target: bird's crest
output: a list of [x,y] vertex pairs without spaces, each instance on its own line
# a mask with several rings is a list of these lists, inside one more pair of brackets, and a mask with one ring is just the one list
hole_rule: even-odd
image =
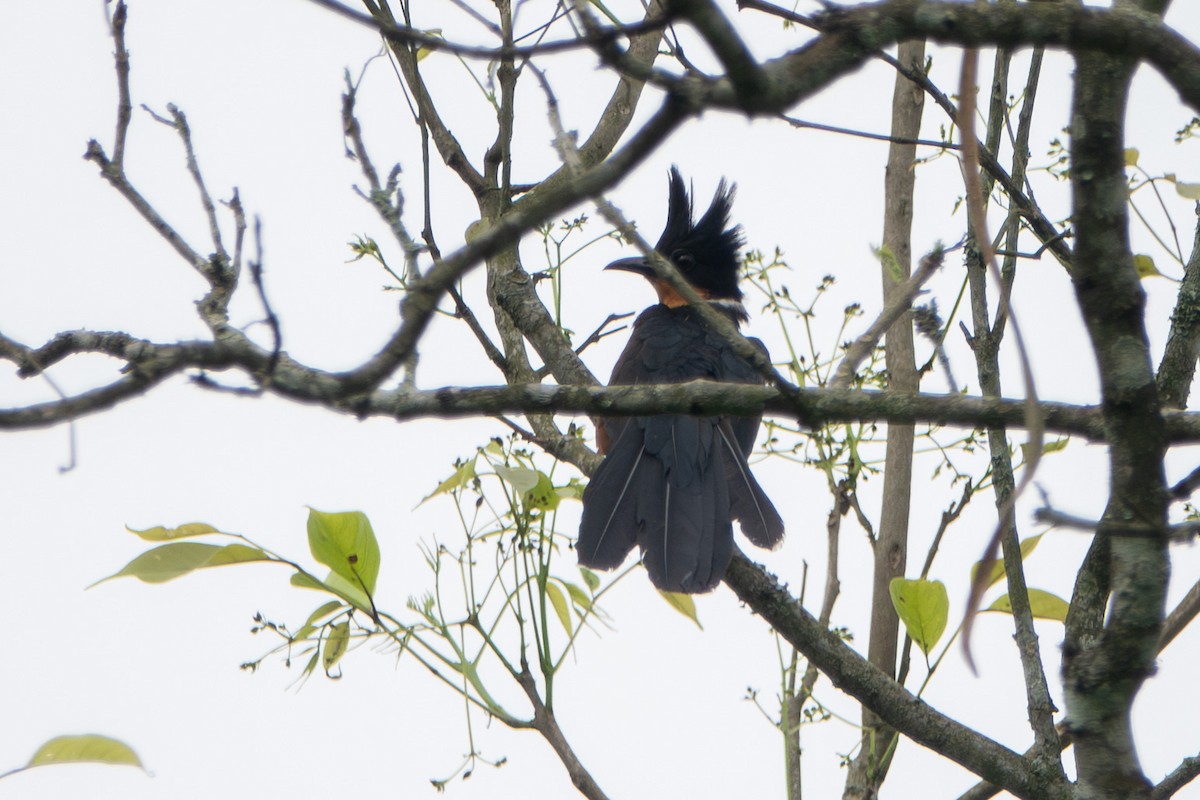
[[698,288],[706,290],[717,298],[740,300],[743,295],[738,287],[739,269],[738,255],[743,243],[741,227],[729,224],[734,188],[721,179],[709,208],[698,221],[694,221],[692,198],[678,169],[672,165],[669,176],[669,202],[666,226],[655,247],[658,252],[671,259],[689,281]]

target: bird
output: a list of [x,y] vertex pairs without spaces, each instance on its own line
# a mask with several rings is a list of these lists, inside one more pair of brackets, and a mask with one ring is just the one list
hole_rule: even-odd
[[[711,591],[721,582],[732,559],[734,546],[732,522],[738,520],[743,534],[756,546],[773,549],[783,540],[783,520],[749,469],[747,458],[752,451],[762,417],[663,415],[597,419],[598,449],[604,457],[582,495],[583,508],[576,550],[580,565],[605,571],[619,567],[636,545],[651,581],[659,590],[693,594]],[[614,366],[609,385],[667,384],[702,379],[748,384],[763,383],[762,373],[736,353],[729,339],[708,325],[699,311],[654,273],[646,257],[632,257],[609,263],[604,269],[640,274],[652,284],[660,301],[642,312],[634,322],[628,343]],[[667,221],[654,251],[671,261],[699,296],[738,326],[749,320],[739,284],[742,229],[729,223],[735,188],[722,179],[707,211],[695,220],[692,198],[677,167],[670,168]],[[767,351],[761,340],[748,340],[765,356]]]

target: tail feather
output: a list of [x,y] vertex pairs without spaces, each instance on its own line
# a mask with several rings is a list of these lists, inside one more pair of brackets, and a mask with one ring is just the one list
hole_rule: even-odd
[[[695,417],[666,416],[653,419],[657,423],[653,438],[648,429],[645,461],[647,469],[640,481],[635,501],[638,509],[639,535],[644,561],[653,583],[667,591],[704,592],[713,589],[723,576],[732,554],[732,529],[729,517],[729,496],[723,473],[711,457],[713,430],[712,420]],[[647,472],[655,478],[646,479]]]
[[723,478],[710,469],[701,483],[681,489],[662,472],[660,481],[640,480],[638,493],[639,543],[643,552],[643,562],[654,586],[667,591],[694,593],[710,591],[720,582],[732,557],[732,528],[729,518],[729,498]]
[[580,529],[576,547],[579,563],[584,566],[600,569],[613,569],[621,565],[636,543],[637,520],[632,490],[639,475],[644,449],[639,436],[627,436],[623,434],[639,427],[631,423],[612,446],[585,489],[582,499],[583,507]]
[[738,520],[745,535],[757,546],[774,547],[783,539],[783,521],[749,470],[738,436],[729,419],[675,415],[633,418],[623,425],[583,495],[583,511],[577,548],[580,565],[601,569],[616,569],[637,544],[653,585],[667,591],[697,593],[711,591],[723,578],[734,553],[732,520]]
[[725,471],[730,499],[730,516],[739,521],[742,532],[756,546],[773,549],[781,543],[784,533],[784,524],[778,512],[753,475],[740,448],[736,445],[730,433],[723,424],[718,430],[725,447]]

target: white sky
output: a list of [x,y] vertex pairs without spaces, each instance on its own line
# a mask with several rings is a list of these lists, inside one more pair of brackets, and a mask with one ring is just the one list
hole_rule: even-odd
[[[400,614],[406,597],[430,586],[416,543],[455,536],[453,508],[444,500],[413,509],[460,457],[502,430],[486,421],[365,422],[271,399],[241,400],[204,392],[177,378],[143,398],[77,423],[78,465],[70,472],[67,428],[6,434],[0,454],[0,600],[6,645],[0,664],[0,771],[23,764],[39,743],[60,733],[101,732],[129,742],[154,774],[88,765],[35,770],[0,783],[3,797],[199,798],[343,792],[365,798],[432,797],[428,780],[452,773],[467,745],[460,700],[414,665],[364,648],[347,657],[340,683],[316,676],[299,691],[287,689],[300,673],[270,659],[256,676],[236,669],[271,645],[247,634],[255,611],[297,627],[323,598],[288,587],[284,570],[255,566],[209,571],[160,587],[125,579],[83,590],[146,548],[122,528],[205,520],[307,561],[304,506],[367,511],[384,549],[378,604]],[[343,68],[356,74],[379,46],[372,33],[303,2],[278,0],[134,1],[128,29],[135,105],[176,103],[187,113],[209,188],[224,199],[235,184],[249,212],[263,217],[268,290],[293,357],[324,368],[345,368],[373,352],[396,324],[396,295],[380,292],[385,276],[365,264],[347,265],[347,241],[363,232],[388,241],[373,212],[350,191],[361,175],[342,154],[340,104]],[[203,336],[193,305],[204,286],[80,157],[92,136],[110,151],[115,104],[112,49],[98,1],[9,7],[0,43],[0,331],[32,345],[65,328],[121,329],[157,340]],[[770,705],[779,676],[774,638],[723,587],[698,601],[704,632],[674,613],[637,573],[608,597],[615,629],[580,641],[578,658],[558,680],[556,700],[562,729],[610,796],[783,796],[780,737],[743,697],[750,686]],[[678,134],[610,197],[654,235],[665,211],[665,169],[677,162],[705,203],[722,174],[740,185],[735,211],[753,247],[786,251],[793,294],[803,299],[826,272],[841,281],[821,306],[828,327],[850,301],[878,308],[878,268],[869,248],[879,240],[884,145],[712,112]],[[1049,259],[1022,263],[1015,301],[1044,398],[1094,403],[1096,379],[1065,272]],[[1018,750],[1029,741],[1009,621],[989,615],[976,628],[983,675],[971,679],[955,650],[926,694],[935,705]],[[1155,779],[1198,750],[1194,726],[1171,711],[1196,707],[1196,635],[1188,631],[1166,652],[1138,702],[1143,763]],[[818,472],[768,461],[755,469],[789,525],[785,548],[759,557],[795,588],[807,561],[811,588],[823,582],[826,494]],[[450,785],[453,797],[562,797],[572,791],[565,773],[540,737],[475,718],[475,746],[507,765]],[[204,248],[203,220],[174,134],[136,110],[127,159],[132,180],[183,233]],[[403,163],[410,230],[420,230],[419,150],[401,94],[385,62],[375,62],[365,81],[359,108],[377,167]],[[1192,117],[1154,74],[1137,80],[1128,136],[1148,171],[1200,182],[1199,143],[1173,144],[1172,135]],[[615,245],[573,261],[566,277],[566,318],[583,335],[613,310],[638,311],[652,296],[632,279],[598,271],[618,250]],[[793,112],[806,120],[885,132],[893,73],[871,64]],[[1038,479],[1064,511],[1096,516],[1105,499],[1105,451],[1078,441],[1047,461]],[[424,387],[499,382],[463,325],[442,319],[428,337],[418,378]],[[453,57],[424,61],[447,119],[477,164],[492,136],[486,108]],[[916,250],[961,236],[956,164],[945,157],[918,172]],[[587,132],[612,82],[583,55],[547,62],[567,126]],[[949,586],[954,625],[963,601],[967,571],[991,530],[990,498],[981,495],[944,543],[934,575]],[[838,755],[854,747],[854,729],[832,721],[805,731],[805,788],[815,797],[841,791]],[[847,520],[842,549],[843,592],[835,619],[865,642],[869,567],[865,539]],[[897,797],[937,784],[951,797],[974,782],[965,772],[904,742],[889,784]],[[536,180],[555,165],[540,99],[531,88],[522,98],[514,181]],[[1030,584],[1066,595],[1086,538],[1054,533],[1028,563]],[[1044,71],[1034,164],[1066,121],[1070,60],[1052,55]],[[433,189],[435,224],[443,251],[454,250],[475,213],[468,193],[441,176]],[[910,574],[916,574],[941,511],[957,493],[939,478],[914,503]],[[1162,351],[1175,283],[1148,281],[1150,339]],[[0,373],[0,408],[52,398],[45,384]],[[761,54],[773,54],[796,42],[775,23],[740,15]],[[84,361],[60,373],[63,389],[77,392],[112,374],[111,364]],[[1066,218],[1065,186],[1040,175],[1037,195],[1053,219]],[[931,289],[947,312],[962,278],[957,254]],[[1187,551],[1178,553],[1172,602],[1195,582],[1200,563]],[[617,335],[586,353],[595,374],[606,376],[624,338]],[[974,368],[960,337],[950,337],[956,377],[975,391]],[[1168,21],[1193,38],[1200,36],[1200,11],[1181,1]],[[1186,253],[1193,237],[1190,205],[1166,192]],[[1060,625],[1039,627],[1056,695]],[[933,76],[949,93],[956,84],[957,54],[937,52]],[[1138,229],[1134,246],[1175,277],[1182,271]],[[821,681],[819,697],[856,720],[854,704]],[[1172,454],[1169,477],[1179,478],[1196,463],[1195,450]],[[751,331],[783,351],[774,323],[756,317]],[[234,313],[242,325],[260,315],[246,290]],[[862,491],[868,512],[878,518],[876,479]],[[539,269],[539,243],[528,238],[526,268]],[[456,17],[417,24],[472,31]],[[926,136],[947,122],[929,105]],[[486,319],[478,275],[467,289]],[[936,463],[925,458],[915,468],[922,484]],[[532,4],[522,12],[526,24],[546,9]]]

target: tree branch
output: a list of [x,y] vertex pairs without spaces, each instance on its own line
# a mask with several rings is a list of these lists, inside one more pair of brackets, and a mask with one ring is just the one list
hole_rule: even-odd
[[1200,776],[1200,755],[1185,758],[1179,766],[1169,774],[1158,784],[1153,788],[1150,794],[1150,800],[1167,800],[1198,776]]
[[[925,423],[973,428],[997,425],[1020,429],[1026,422],[1024,400],[825,389],[799,389],[786,393],[775,387],[697,381],[685,384],[626,386],[555,386],[534,384],[494,387],[378,390],[366,393],[339,375],[308,367],[281,353],[269,393],[362,416],[386,416],[400,420],[424,417],[457,417],[529,412],[621,416],[680,414],[755,416],[764,413],[794,418],[809,426],[852,421],[879,420],[895,423]],[[192,368],[215,370],[238,369],[253,377],[268,365],[272,352],[238,335],[220,343],[196,341],[167,344],[150,342],[121,333],[78,331],[61,333],[37,350],[0,336],[0,358],[18,364],[18,374],[28,378],[73,354],[98,353],[125,360],[131,374],[120,383],[126,389],[101,401],[90,391],[65,400],[0,409],[0,429],[27,429],[53,425],[105,409],[144,390],[165,377]],[[1078,436],[1098,442],[1107,440],[1101,407],[1042,401],[1039,405],[1048,431]],[[1166,437],[1173,443],[1200,442],[1200,412],[1167,411],[1163,415]],[[154,378],[131,393],[130,380]]]
[[1047,787],[1036,781],[1022,756],[937,711],[910,693],[855,652],[834,634],[824,628],[770,575],[738,552],[724,580],[735,593],[792,645],[798,649],[840,689],[875,711],[883,720],[909,738],[954,761],[1018,797],[1033,800],[1068,800],[1071,791],[1065,786]]
[[333,0],[308,0],[313,4],[363,26],[376,30],[385,40],[404,46],[411,46],[433,52],[441,52],[486,62],[506,58],[524,58],[594,48],[628,37],[633,37],[649,32],[660,32],[670,21],[660,16],[642,22],[624,26],[616,26],[576,37],[528,46],[503,45],[492,47],[471,45],[450,41],[440,36],[406,25],[399,24],[393,19],[362,13]]
[[[1065,785],[1067,781],[1060,757],[1061,749],[1053,717],[1055,710],[1046,678],[1028,594],[1016,520],[1010,512],[1016,487],[1009,437],[1005,428],[988,428],[987,439],[991,457],[993,490],[999,520],[1004,566],[1014,622],[1014,637],[1023,673],[1028,717],[1034,736],[1032,766],[1047,784]],[[986,396],[1001,397],[1002,389],[999,351],[1009,317],[1008,305],[1016,268],[1016,256],[1006,255],[1003,267],[992,278],[997,278],[1001,299],[993,322],[988,299],[988,266],[977,243],[977,234],[968,235],[967,267],[974,334],[968,340],[976,362],[980,391]],[[1007,117],[1008,77],[1011,52],[998,49],[995,59],[985,149],[997,153]],[[1028,126],[1035,98],[1041,59],[1032,58],[1013,155],[1013,181],[1024,182]],[[993,185],[981,174],[980,209],[973,202],[968,209],[973,232],[978,226],[975,214],[984,214]],[[1020,229],[1014,224],[1007,226],[1006,240],[1009,250],[1016,251]]]
[[1163,406],[1169,408],[1186,408],[1197,364],[1197,354],[1200,350],[1200,206],[1197,206],[1198,217],[1192,253],[1188,261],[1172,315],[1169,337],[1157,371],[1156,382]]
[[[1129,250],[1124,128],[1129,87],[1136,61],[1125,55],[1086,54],[1078,56],[1072,110],[1071,176],[1072,214],[1077,232],[1072,275],[1075,291],[1099,368],[1102,405],[1109,432],[1109,500],[1100,529],[1107,541],[1107,576],[1081,572],[1080,582],[1108,581],[1112,593],[1089,593],[1085,599],[1093,605],[1068,615],[1063,672],[1068,718],[1075,743],[1080,795],[1101,800],[1147,797],[1150,787],[1139,762],[1129,717],[1133,699],[1153,667],[1162,625],[1170,565],[1167,550],[1167,491],[1163,462],[1166,439],[1152,368],[1144,318],[1145,296]],[[1119,535],[1126,522],[1158,528],[1158,537]],[[1101,620],[1107,598],[1107,616],[1098,632],[1092,626]],[[1085,620],[1086,639],[1077,624]]]
[[553,712],[547,708],[540,695],[533,677],[527,667],[523,667],[517,679],[534,709],[532,727],[540,733],[552,747],[567,770],[572,782],[579,791],[590,800],[607,800],[607,796],[578,758],[562,731]]

